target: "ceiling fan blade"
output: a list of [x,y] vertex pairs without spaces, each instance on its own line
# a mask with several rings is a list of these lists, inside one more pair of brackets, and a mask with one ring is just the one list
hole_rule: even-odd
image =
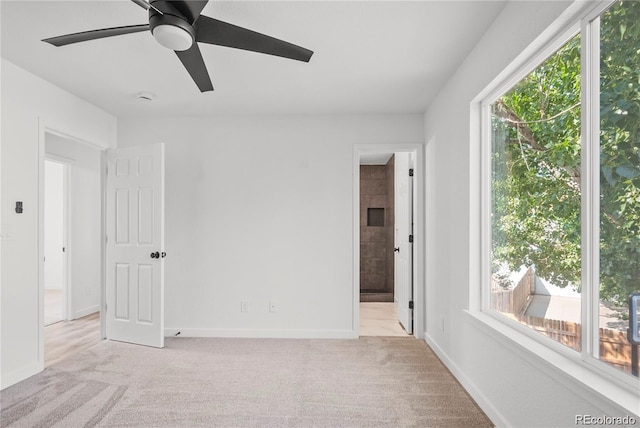
[[131,0],[132,2],[145,9],[146,10],[148,10],[150,7],[149,3],[145,0]]
[[311,50],[250,30],[205,16],[201,16],[195,24],[196,34],[196,40],[200,42],[240,49],[262,53],[307,62],[308,62],[313,54]]
[[200,18],[200,14],[209,1],[210,0],[184,0],[182,1],[178,1],[172,2],[173,7],[174,7],[192,24]]
[[149,24],[142,24],[140,25],[126,26],[94,30],[70,34],[44,39],[42,41],[46,42],[58,47],[70,44],[92,40],[108,37],[140,32],[149,30]]
[[132,2],[145,9],[146,10],[152,9],[159,13],[161,15],[165,14],[160,10],[151,4],[146,0],[131,0]]
[[175,52],[182,63],[189,73],[201,92],[213,91],[213,87],[201,53],[197,43],[194,43],[188,50],[182,51],[175,51]]

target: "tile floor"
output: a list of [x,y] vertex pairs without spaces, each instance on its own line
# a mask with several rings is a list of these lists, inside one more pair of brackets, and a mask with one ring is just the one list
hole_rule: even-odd
[[394,302],[360,302],[360,336],[401,336],[410,337],[403,328],[398,321],[396,306]]

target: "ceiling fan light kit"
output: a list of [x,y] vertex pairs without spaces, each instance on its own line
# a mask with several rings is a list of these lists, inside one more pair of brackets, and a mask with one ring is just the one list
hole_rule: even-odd
[[193,39],[189,33],[180,27],[166,24],[162,24],[154,28],[152,33],[157,42],[161,45],[169,49],[176,51],[184,51],[189,49],[193,43]]
[[305,62],[309,62],[313,52],[305,48],[259,33],[221,21],[200,14],[209,0],[183,0],[177,1],[155,0],[148,2],[144,0],[131,0],[136,4],[149,11],[149,24],[144,24],[87,31],[49,38],[42,40],[57,47],[80,42],[150,30],[156,41],[161,45],[174,51],[202,93],[211,90],[213,86],[197,42],[246,50]]
[[[176,51],[184,51],[190,49],[195,40],[195,35],[192,27],[186,25],[182,26],[175,23],[161,23],[156,25],[151,24],[151,31],[156,41],[161,45],[169,49]],[[149,22],[153,22],[152,18]]]

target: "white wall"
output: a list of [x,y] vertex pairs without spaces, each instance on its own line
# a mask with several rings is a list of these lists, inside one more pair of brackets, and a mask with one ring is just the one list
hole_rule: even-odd
[[45,162],[45,174],[44,179],[45,185],[44,208],[44,283],[45,289],[63,290],[64,269],[63,265],[65,258],[62,248],[66,246],[63,235],[65,230],[64,219],[64,208],[65,194],[64,196],[65,169],[63,164],[50,161]]
[[[479,165],[473,154],[479,151],[477,138],[469,138],[479,131],[470,127],[471,103],[478,94],[569,6],[567,2],[510,2],[435,100],[425,115],[425,133],[427,164],[427,245],[426,286],[427,340],[498,426],[538,427],[574,426],[576,414],[624,416],[630,412],[615,402],[618,397],[602,391],[619,391],[607,385],[598,391],[534,355],[523,345],[507,339],[466,312],[469,308],[470,290],[479,291],[480,283],[479,276]],[[572,364],[561,361],[570,369],[576,371]]]
[[[166,143],[166,218],[165,323],[167,335],[180,331],[183,336],[326,337],[353,337],[352,239],[353,235],[353,143],[422,143],[424,131],[422,114],[395,116],[360,116],[340,117],[324,116],[177,118],[138,121],[121,119],[118,126],[119,147],[160,142]],[[250,313],[241,313],[241,299],[250,301]],[[278,300],[278,313],[269,313],[270,299]]]
[[69,242],[67,255],[70,263],[69,280],[71,298],[68,312],[70,319],[76,319],[98,311],[100,302],[101,268],[101,227],[102,215],[101,154],[99,150],[88,145],[52,134],[47,133],[45,137],[45,152],[69,160]]
[[[104,147],[115,147],[116,137],[116,118],[101,110],[2,59],[1,90],[1,102],[2,186],[1,190],[2,222],[0,226],[2,265],[1,335],[2,339],[0,377],[0,387],[4,388],[42,370],[43,364],[41,341],[42,327],[39,320],[41,298],[38,285],[39,271],[39,170],[43,155],[41,151],[44,144],[41,129],[45,126]],[[16,214],[14,210],[16,200],[24,202],[24,214]]]

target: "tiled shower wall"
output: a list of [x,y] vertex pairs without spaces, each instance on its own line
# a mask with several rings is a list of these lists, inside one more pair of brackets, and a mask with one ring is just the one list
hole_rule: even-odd
[[[360,165],[360,291],[366,293],[393,293],[394,255],[393,251],[394,239],[394,197],[393,193],[394,185],[393,156],[386,165]],[[380,213],[380,209],[384,209],[384,215],[380,218],[375,215]],[[369,212],[370,208],[378,212]]]
[[395,236],[395,200],[394,191],[395,187],[394,180],[395,176],[394,163],[394,158],[393,154],[386,166],[386,185],[387,207],[385,221],[385,229],[387,241],[387,250],[386,255],[387,259],[386,268],[387,266],[386,276],[387,292],[394,294],[394,265],[395,253],[393,253]]

